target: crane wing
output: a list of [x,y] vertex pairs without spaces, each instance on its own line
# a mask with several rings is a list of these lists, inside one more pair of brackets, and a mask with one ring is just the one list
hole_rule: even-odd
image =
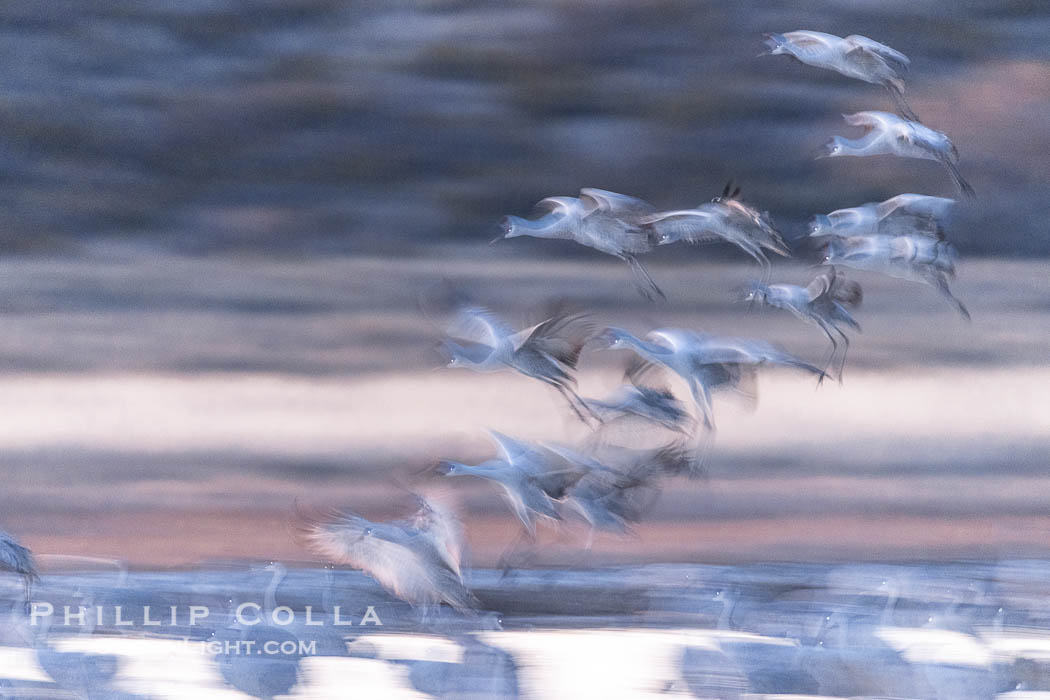
[[541,455],[539,449],[531,443],[513,438],[494,430],[486,431],[490,438],[496,445],[505,461],[511,464],[519,464],[534,461]]
[[621,218],[635,218],[651,214],[656,211],[655,207],[645,200],[631,196],[594,188],[584,188],[580,190],[581,200],[591,200],[595,209],[607,212]]
[[0,569],[5,569],[33,579],[37,578],[36,568],[33,557],[29,549],[21,545],[9,535],[0,531]]
[[891,121],[887,118],[892,118],[893,122],[899,123],[903,121],[899,118],[889,114],[878,112],[867,111],[851,114],[844,114],[843,118],[848,125],[862,127],[866,133],[873,131],[887,131],[891,125]]
[[859,51],[865,52],[891,64],[895,68],[902,72],[907,70],[910,64],[910,59],[903,53],[881,43],[860,35],[851,35],[844,38],[848,45],[853,47],[850,52]]
[[497,315],[482,306],[470,306],[461,308],[446,332],[449,336],[482,343],[494,348],[515,332]]

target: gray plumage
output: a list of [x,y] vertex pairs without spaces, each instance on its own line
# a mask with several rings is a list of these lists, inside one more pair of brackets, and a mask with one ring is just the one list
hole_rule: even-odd
[[767,213],[763,213],[738,199],[739,188],[731,192],[731,185],[727,185],[722,195],[693,209],[662,211],[644,217],[639,220],[652,231],[652,237],[659,246],[682,241],[695,244],[723,241],[735,245],[757,261],[765,269],[769,269],[770,263],[764,251],[768,250],[789,258],[790,252],[780,233],[774,228]]
[[788,55],[807,65],[834,71],[845,76],[885,87],[892,96],[900,113],[910,120],[919,121],[904,97],[905,82],[904,77],[911,63],[906,55],[881,43],[860,35],[851,35],[844,38],[825,33],[805,30],[799,30],[782,34],[770,33],[765,35],[766,55]]
[[585,457],[569,451],[563,452],[564,456],[586,467],[586,473],[569,491],[564,506],[575,511],[589,524],[591,537],[595,530],[624,534],[628,532],[630,524],[639,522],[660,493],[659,481],[664,477],[685,474],[693,475],[691,455],[682,443],[674,443],[657,449],[637,450],[626,448],[606,449],[601,458]]
[[452,516],[427,504],[409,520],[384,523],[373,522],[350,512],[339,513],[325,522],[309,521],[304,526],[304,538],[312,550],[332,561],[358,568],[371,576],[389,593],[414,606],[430,607],[446,603],[461,611],[471,610],[477,602],[464,585],[460,572],[461,539],[458,524],[452,521]]
[[603,335],[610,348],[630,348],[643,359],[653,364],[662,366],[681,377],[690,387],[699,416],[709,430],[714,430],[712,391],[721,388],[739,389],[745,381],[751,381],[758,366],[780,365],[797,368],[824,377],[822,370],[762,341],[730,338],[678,329],[663,329],[652,331],[643,340],[622,329],[608,328]]
[[558,310],[543,322],[516,332],[490,310],[475,306],[461,309],[443,344],[445,350],[449,357],[448,367],[468,369],[479,372],[491,372],[509,369],[524,375],[535,378],[557,389],[565,398],[575,413],[586,422],[587,407],[576,392],[576,380],[574,375],[581,351],[593,334],[593,330],[585,315]]
[[641,199],[595,188],[583,188],[579,197],[547,197],[536,205],[547,213],[538,218],[530,219],[514,216],[505,216],[501,222],[503,234],[499,239],[526,236],[541,238],[572,240],[579,244],[616,257],[628,263],[636,277],[636,283],[644,296],[651,299],[653,294],[665,299],[663,293],[637,259],[637,255],[649,252],[654,246],[646,229],[638,224],[641,218],[655,212],[655,207]]
[[947,135],[916,122],[889,113],[877,111],[866,111],[842,116],[848,125],[864,128],[864,135],[858,139],[847,139],[837,135],[825,144],[825,150],[819,157],[868,156],[889,154],[909,158],[934,160],[943,164],[960,192],[970,198],[975,196],[973,189],[963,177],[958,167],[958,151]]
[[496,482],[502,487],[506,500],[529,534],[534,535],[536,520],[541,517],[561,520],[554,503],[565,498],[569,490],[583,477],[587,470],[577,462],[546,446],[515,439],[491,430],[489,435],[500,451],[499,456],[476,465],[470,465],[443,459],[438,468],[447,476],[474,476]]
[[876,272],[896,278],[919,282],[933,287],[952,303],[963,317],[969,320],[970,315],[966,307],[951,291],[948,281],[955,276],[955,248],[946,242],[919,235],[870,235],[844,238],[833,238],[828,242],[823,263],[827,265],[838,265]]
[[651,385],[641,382],[641,375],[645,366],[634,362],[625,374],[630,383],[623,384],[605,399],[585,399],[586,406],[606,424],[633,417],[659,425],[669,430],[686,434],[691,433],[695,424],[685,407],[668,387]]
[[846,326],[860,332],[860,326],[845,307],[858,306],[862,299],[862,291],[859,284],[846,278],[835,271],[834,267],[830,267],[805,287],[789,284],[767,285],[755,282],[745,299],[787,311],[802,320],[815,325],[823,331],[831,343],[831,349],[827,360],[824,364],[825,369],[833,363],[838,350],[837,334],[845,345],[839,365],[838,376],[841,381],[850,341],[841,326]]
[[954,199],[913,194],[901,194],[882,202],[869,203],[856,207],[840,209],[825,215],[815,215],[809,223],[809,237],[835,236],[842,237],[879,234],[889,235],[916,234],[944,240],[945,236],[945,225],[955,203]]
[[26,602],[29,600],[31,584],[38,579],[38,575],[33,555],[29,549],[21,545],[12,535],[0,530],[0,571],[7,571],[17,574],[22,578]]

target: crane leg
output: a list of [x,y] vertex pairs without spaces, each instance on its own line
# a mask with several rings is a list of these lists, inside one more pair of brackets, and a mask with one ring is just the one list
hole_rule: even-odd
[[582,422],[590,427],[594,427],[588,417],[599,425],[602,425],[602,420],[592,408],[574,391],[570,388],[558,383],[552,383],[563,396],[576,415]]
[[629,265],[636,278],[636,282],[641,293],[650,301],[654,301],[653,294],[666,301],[666,296],[655,282],[641,263],[632,255],[626,254],[622,257]]
[[[826,335],[831,343],[831,348],[830,352],[826,358],[822,363],[822,370],[826,371],[834,362],[838,348],[838,343],[827,323],[821,319],[817,319],[817,324]],[[818,386],[821,385],[824,379],[824,373],[818,380]],[[842,380],[840,371],[839,378],[840,385]]]
[[845,346],[843,349],[840,361],[838,378],[841,385],[847,355],[850,345],[850,341],[848,335],[836,326],[832,326],[835,330],[842,338]]
[[951,291],[947,280],[944,274],[938,273],[932,273],[925,276],[929,283],[933,286],[954,305],[959,312],[968,322],[972,319],[966,307]]

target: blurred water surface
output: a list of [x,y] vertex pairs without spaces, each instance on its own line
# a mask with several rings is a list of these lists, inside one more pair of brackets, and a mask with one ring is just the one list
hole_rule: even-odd
[[[485,611],[469,617],[446,611],[427,616],[389,598],[362,573],[303,568],[275,580],[267,571],[217,562],[193,570],[119,573],[71,563],[46,573],[34,596],[35,625],[18,612],[6,613],[0,641],[0,687],[15,697],[170,698],[345,697],[349,685],[355,694],[388,698],[604,698],[899,697],[945,700],[1043,698],[1050,689],[1046,562],[1003,560],[924,564],[692,566],[672,565],[587,570],[472,571],[468,578]],[[65,606],[85,606],[90,624],[63,616]],[[232,600],[248,603],[238,622]],[[292,643],[262,653],[265,642]],[[18,596],[13,590],[0,589],[0,597]],[[189,605],[200,606],[191,622]]]

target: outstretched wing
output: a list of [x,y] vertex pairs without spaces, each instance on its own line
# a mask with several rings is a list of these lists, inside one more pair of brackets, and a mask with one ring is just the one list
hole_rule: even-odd
[[731,391],[744,400],[747,406],[753,408],[757,403],[758,392],[757,387],[757,372],[755,364],[745,364],[737,362],[725,362],[723,363],[711,363],[702,365],[697,368],[695,376],[700,383],[710,391],[721,390]]
[[513,438],[495,430],[488,430],[487,433],[499,450],[503,459],[508,463],[516,465],[536,461],[541,455],[539,448],[535,444]]
[[[885,205],[892,205],[893,210],[901,210],[916,214],[924,214],[940,218],[947,217],[956,203],[956,199],[950,198],[907,193],[903,193],[881,203]],[[885,215],[889,212],[880,210],[880,215]]]
[[580,190],[581,200],[592,202],[595,209],[607,212],[617,217],[630,220],[651,214],[656,211],[655,207],[645,200],[631,196],[594,188],[584,188]]
[[414,533],[391,524],[375,523],[347,511],[328,522],[315,522],[304,525],[304,538],[310,549],[332,561],[354,567],[370,575],[385,589],[393,595],[413,605],[446,602],[460,609],[470,608],[473,604],[473,597],[463,586],[458,574],[448,566],[425,533]]
[[876,205],[877,215],[881,221],[894,216],[922,216],[934,218],[940,220],[948,217],[957,200],[949,198],[906,193],[898,195]]
[[810,301],[813,302],[824,297],[849,306],[857,306],[861,303],[863,296],[862,290],[859,283],[847,279],[836,271],[833,266],[829,266],[826,270],[812,280],[806,289]]
[[849,35],[842,40],[852,47],[849,53],[861,51],[888,63],[898,72],[906,72],[910,64],[910,59],[902,53],[881,43],[860,35]]
[[[807,30],[797,30],[784,33],[782,37],[793,47],[803,54],[823,53],[834,46],[840,40],[840,37],[824,33]],[[768,37],[777,35],[765,35]]]
[[682,441],[675,441],[656,450],[647,451],[640,456],[627,472],[637,477],[676,476],[691,473],[695,460],[695,448],[688,445]]
[[558,309],[550,318],[513,336],[513,344],[516,351],[526,347],[538,351],[565,366],[574,369],[584,346],[594,336],[594,327],[589,323],[587,314],[571,312],[565,309]]
[[724,217],[713,212],[701,209],[679,210],[660,212],[643,217],[639,220],[640,224],[648,227],[657,234],[658,240],[675,241],[683,240],[694,244],[718,241],[722,239],[719,224],[724,221]]
[[621,532],[625,532],[629,523],[639,521],[660,493],[658,479],[661,474],[656,466],[650,463],[652,451],[639,454],[632,450],[624,450],[619,456],[623,466],[609,467],[602,465],[590,471],[569,494],[570,499],[575,501],[595,528]]
[[875,111],[865,111],[852,114],[844,114],[843,118],[848,125],[862,127],[866,133],[874,131],[884,132],[890,130],[893,126],[902,124],[905,121],[895,115],[887,113]]
[[587,214],[590,208],[587,204],[576,198],[572,197],[557,196],[555,197],[548,197],[541,200],[535,205],[535,208],[549,213],[567,216],[577,214]]
[[544,447],[547,452],[546,459],[539,467],[526,476],[526,480],[534,485],[550,498],[556,500],[562,500],[568,491],[578,483],[595,465],[586,458],[568,449],[557,445],[545,444]]
[[898,235],[915,233],[943,240],[945,236],[944,226],[955,203],[955,199],[912,194],[901,194],[876,205],[878,220],[878,233],[890,235]]
[[652,342],[676,352],[681,351],[688,351],[697,347],[703,340],[704,336],[692,331],[675,328],[663,328],[661,329],[656,329],[647,334],[646,338]]
[[6,570],[14,572],[31,579],[37,579],[37,574],[34,559],[29,549],[21,545],[9,535],[0,530],[0,570]]
[[431,584],[432,578],[423,567],[420,557],[405,545],[410,535],[394,527],[372,522],[353,513],[342,513],[333,521],[321,523],[311,523],[306,526],[305,539],[309,547],[316,553],[334,562],[351,566],[366,572],[397,597],[410,602],[419,602],[427,596],[421,594]]
[[632,355],[624,371],[624,378],[637,388],[659,394],[674,397],[668,383],[654,380],[650,375],[654,365],[638,355]]
[[497,315],[482,306],[468,306],[460,309],[452,323],[447,330],[447,334],[451,337],[464,339],[494,347],[515,332]]
[[420,508],[413,517],[414,527],[421,533],[430,539],[443,562],[462,580],[461,566],[463,555],[463,534],[462,523],[451,510],[420,497]]

